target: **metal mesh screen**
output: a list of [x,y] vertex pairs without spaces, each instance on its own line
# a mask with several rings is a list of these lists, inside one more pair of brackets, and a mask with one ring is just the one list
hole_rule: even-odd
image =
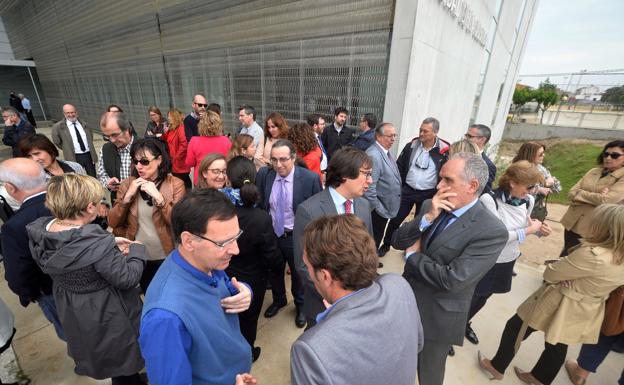
[[[351,124],[356,124],[359,115],[370,111],[382,117],[384,100],[392,16],[393,0],[294,1],[278,0],[196,0],[156,1],[138,0],[102,2],[70,0],[24,0],[0,9],[11,43],[18,34],[23,47],[18,53],[30,54],[36,62],[39,75],[53,117],[61,118],[61,105],[68,102],[76,104],[82,116],[94,125],[108,103],[120,104],[138,128],[146,123],[148,105],[156,105],[165,111],[170,104],[189,112],[193,94],[204,93],[208,100],[222,105],[226,130],[237,126],[238,105],[249,104],[256,108],[259,120],[275,110],[291,120],[302,120],[308,113],[317,112],[329,115],[337,105],[345,105],[350,111]],[[6,22],[17,12],[19,22]]]

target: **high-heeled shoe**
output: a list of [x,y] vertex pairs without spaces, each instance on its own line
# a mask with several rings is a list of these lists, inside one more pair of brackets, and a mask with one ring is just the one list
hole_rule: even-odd
[[504,375],[496,370],[492,365],[490,360],[483,355],[479,350],[478,352],[478,363],[481,369],[487,372],[490,376],[490,380],[502,380],[504,377]]

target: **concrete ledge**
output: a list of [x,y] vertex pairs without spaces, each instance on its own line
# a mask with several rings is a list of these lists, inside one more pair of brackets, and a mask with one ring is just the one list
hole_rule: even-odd
[[554,138],[577,139],[609,140],[624,139],[624,131],[620,130],[584,128],[580,127],[573,127],[545,125],[521,123],[510,123],[508,122],[505,127],[502,139],[507,140],[540,140]]

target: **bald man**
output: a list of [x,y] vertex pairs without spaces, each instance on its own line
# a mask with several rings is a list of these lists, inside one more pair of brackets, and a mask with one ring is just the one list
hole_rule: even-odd
[[96,177],[96,170],[95,166],[98,160],[97,153],[93,146],[93,134],[91,128],[87,126],[85,122],[78,118],[78,114],[76,108],[70,104],[63,105],[63,112],[64,118],[55,124],[52,128],[52,140],[63,152],[63,159],[70,161],[74,161],[82,165],[86,171],[88,175]]
[[51,216],[50,212],[45,206],[45,198],[47,177],[43,169],[37,162],[27,158],[13,158],[0,163],[0,179],[4,184],[8,194],[22,205],[2,227],[1,234],[2,254],[4,258],[5,276],[9,287],[19,298],[21,305],[25,307],[32,303],[37,303],[43,311],[44,315],[54,326],[57,334],[61,339],[65,339],[57,313],[52,291],[52,281],[50,277],[42,272],[31,256],[28,237],[24,227],[39,217]]
[[198,123],[202,115],[206,115],[207,102],[205,96],[198,94],[193,97],[192,106],[192,112],[184,118],[185,134],[188,143],[191,139],[191,138],[198,135]]

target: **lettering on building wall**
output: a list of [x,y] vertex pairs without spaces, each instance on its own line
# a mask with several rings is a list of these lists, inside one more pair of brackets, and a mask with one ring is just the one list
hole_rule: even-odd
[[472,9],[468,6],[468,1],[462,0],[439,0],[445,9],[456,19],[458,23],[465,31],[471,35],[474,40],[484,47],[486,43],[486,31],[482,24],[480,23]]

